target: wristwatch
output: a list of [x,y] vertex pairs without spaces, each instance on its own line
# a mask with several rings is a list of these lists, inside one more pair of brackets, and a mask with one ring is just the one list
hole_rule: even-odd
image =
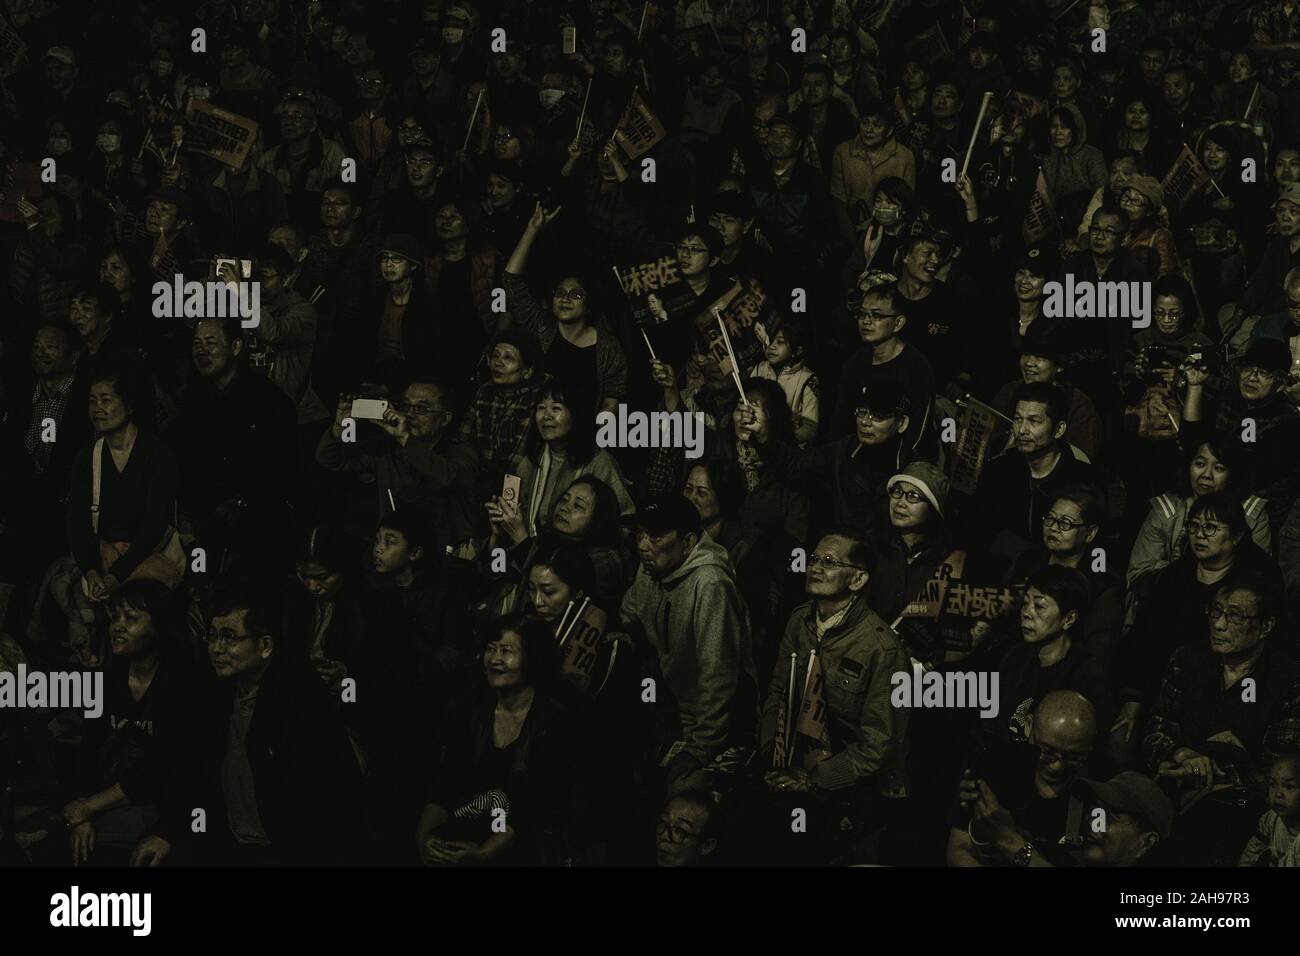
[[1032,843],[1026,842],[1013,856],[1011,861],[1013,866],[1028,867],[1034,850]]

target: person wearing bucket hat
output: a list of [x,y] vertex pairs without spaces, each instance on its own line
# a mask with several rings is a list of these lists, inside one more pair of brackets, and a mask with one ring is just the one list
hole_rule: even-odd
[[1128,178],[1120,193],[1119,205],[1129,217],[1130,227],[1125,248],[1143,261],[1151,274],[1161,276],[1177,273],[1181,270],[1181,264],[1172,232],[1168,225],[1168,217],[1163,211],[1164,198],[1162,185],[1153,176],[1135,175]]
[[434,310],[427,287],[420,278],[425,252],[418,240],[409,234],[394,233],[386,236],[380,244],[373,268],[383,283],[371,292],[365,303],[364,321],[355,334],[354,355],[363,359],[357,366],[378,377],[379,381],[395,381],[406,373],[408,359],[430,357],[435,359],[434,371],[442,375],[461,374],[465,371],[445,368],[446,348],[438,345],[435,326],[431,320]]

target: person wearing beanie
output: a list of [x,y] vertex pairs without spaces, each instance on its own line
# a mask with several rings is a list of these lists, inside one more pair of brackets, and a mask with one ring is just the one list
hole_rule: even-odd
[[889,531],[874,566],[869,585],[869,596],[872,610],[894,626],[911,657],[929,665],[944,661],[943,633],[936,619],[925,617],[898,618],[910,602],[925,599],[927,584],[943,564],[954,562],[944,517],[950,482],[941,469],[929,462],[913,461],[887,481]]
[[357,365],[386,382],[396,382],[407,372],[407,361],[443,355],[447,350],[439,348],[434,321],[435,308],[428,291],[420,277],[426,251],[414,236],[399,233],[387,235],[381,243],[373,268],[383,282],[367,296],[360,319],[356,355],[363,358]]
[[[1230,388],[1214,410],[1207,409],[1204,391],[1210,373],[1201,369],[1188,369],[1181,439],[1185,447],[1196,447],[1217,432],[1231,436],[1251,477],[1243,490],[1267,499],[1270,526],[1281,528],[1293,503],[1300,497],[1300,469],[1295,468],[1295,449],[1300,446],[1300,416],[1283,391],[1288,383],[1292,360],[1288,345],[1276,339],[1262,338],[1253,340],[1237,362],[1235,389]],[[1245,419],[1253,421],[1253,428],[1246,433]]]

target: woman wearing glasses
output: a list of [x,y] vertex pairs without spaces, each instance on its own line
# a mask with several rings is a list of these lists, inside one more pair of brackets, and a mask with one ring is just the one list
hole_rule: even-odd
[[[1190,503],[1185,524],[1187,552],[1153,575],[1135,614],[1135,623],[1122,644],[1119,662],[1119,692],[1122,708],[1112,732],[1130,746],[1134,740],[1133,731],[1142,712],[1154,702],[1160,679],[1175,649],[1204,638],[1206,610],[1218,586],[1230,575],[1254,574],[1281,591],[1281,575],[1273,558],[1250,538],[1250,526],[1238,495],[1222,489],[1202,494]],[[1205,466],[1193,460],[1193,467],[1199,470]]]
[[524,277],[529,255],[536,239],[560,212],[559,208],[546,210],[538,203],[506,265],[502,281],[515,322],[538,337],[544,353],[542,368],[570,388],[588,390],[594,394],[594,402],[581,401],[572,407],[585,422],[599,410],[615,411],[626,395],[628,370],[626,357],[616,338],[592,306],[590,285],[572,272],[561,275],[554,285],[549,308],[543,307],[534,297]]

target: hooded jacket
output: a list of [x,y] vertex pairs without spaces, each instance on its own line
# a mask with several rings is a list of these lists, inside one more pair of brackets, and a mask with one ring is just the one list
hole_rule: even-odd
[[680,567],[658,582],[641,567],[623,599],[620,616],[635,636],[640,631],[657,656],[664,681],[658,692],[661,709],[676,710],[679,737],[685,744],[683,752],[704,765],[729,746],[751,741],[757,709],[757,677],[753,659],[748,610],[741,599],[727,551],[705,533]]
[[1076,130],[1074,141],[1065,149],[1052,148],[1042,166],[1051,201],[1056,204],[1064,197],[1080,192],[1091,193],[1107,184],[1107,168],[1102,152],[1096,147],[1087,144],[1087,124],[1081,111],[1074,104],[1066,103],[1061,108],[1069,112],[1075,122]]

